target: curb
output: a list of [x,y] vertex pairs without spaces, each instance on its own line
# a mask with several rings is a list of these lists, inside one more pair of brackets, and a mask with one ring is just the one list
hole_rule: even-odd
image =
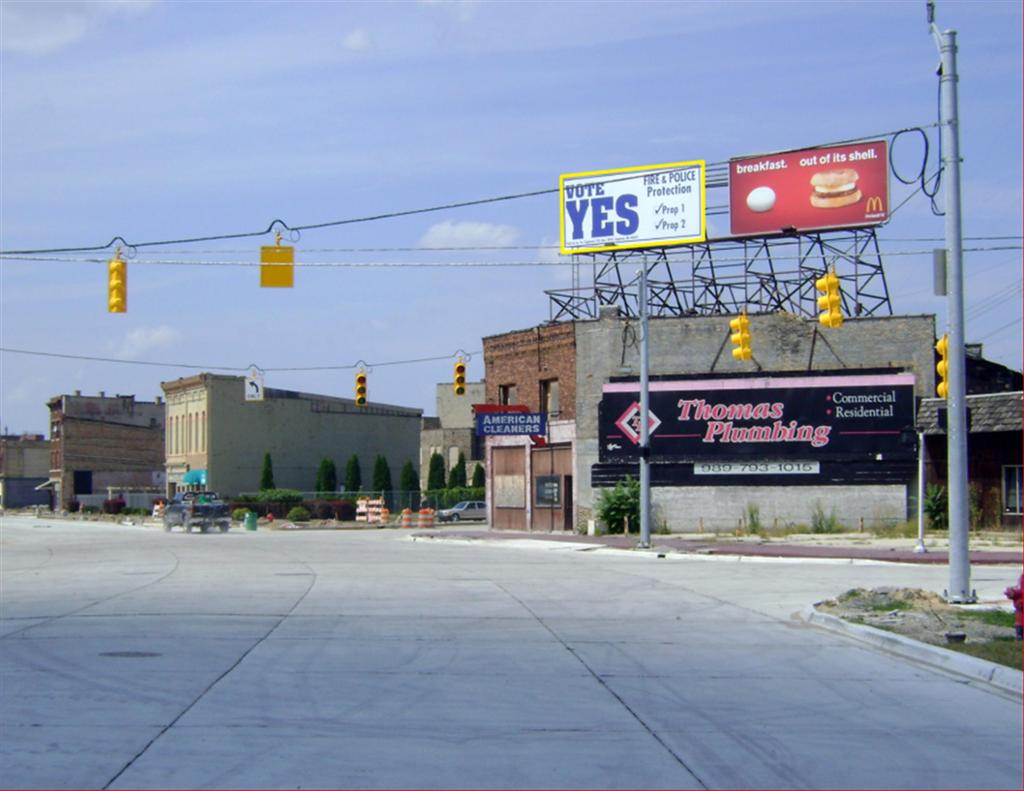
[[1002,665],[921,642],[896,634],[865,625],[852,623],[841,618],[816,611],[812,604],[794,616],[808,624],[844,635],[892,654],[965,678],[969,681],[985,684],[1000,692],[1020,698],[1024,697],[1024,674]]

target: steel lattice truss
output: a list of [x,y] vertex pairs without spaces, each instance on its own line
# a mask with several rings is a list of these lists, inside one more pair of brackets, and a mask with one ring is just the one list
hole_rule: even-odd
[[[597,318],[602,305],[616,305],[629,317],[639,313],[637,272],[641,266],[647,266],[649,291],[648,311],[651,316],[672,316],[734,314],[746,308],[750,313],[783,311],[811,318],[818,314],[815,280],[833,267],[841,282],[842,312],[848,316],[892,315],[892,310],[875,229],[840,230],[751,239],[725,239],[671,247],[574,255],[572,288],[548,290],[551,320]],[[581,275],[589,265],[592,285],[581,286]]]

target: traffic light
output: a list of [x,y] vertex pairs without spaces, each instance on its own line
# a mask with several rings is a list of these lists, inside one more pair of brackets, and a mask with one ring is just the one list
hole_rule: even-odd
[[732,331],[731,340],[735,347],[732,351],[733,358],[737,360],[750,360],[752,357],[752,351],[750,345],[749,321],[745,309],[740,315],[730,321],[730,327]]
[[127,263],[117,255],[108,262],[108,312],[115,313],[126,313],[127,291],[126,279],[127,273]]
[[456,395],[461,396],[465,394],[466,390],[466,363],[460,358],[454,363],[453,380],[453,390]]
[[367,404],[367,376],[365,371],[360,370],[355,377],[355,402],[357,406],[365,407]]
[[823,311],[819,316],[819,321],[824,327],[837,328],[842,326],[843,320],[841,308],[840,281],[833,270],[815,281],[816,289],[824,294],[817,299],[819,308]]
[[936,391],[938,396],[944,399],[948,397],[948,349],[949,345],[948,340],[948,335],[943,335],[936,343],[934,347],[940,358],[936,366],[936,370],[939,376],[939,381],[936,386]]

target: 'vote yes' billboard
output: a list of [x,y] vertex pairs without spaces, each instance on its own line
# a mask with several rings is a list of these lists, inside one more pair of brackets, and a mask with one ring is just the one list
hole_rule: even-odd
[[692,161],[560,175],[561,222],[561,252],[565,254],[649,247],[704,241],[706,237],[705,208],[705,161]]

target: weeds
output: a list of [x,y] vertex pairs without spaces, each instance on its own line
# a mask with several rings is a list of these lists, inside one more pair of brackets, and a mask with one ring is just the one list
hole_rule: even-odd
[[820,501],[816,501],[813,509],[811,521],[811,532],[816,534],[835,533],[842,532],[842,527],[836,515],[834,506],[827,515]]

